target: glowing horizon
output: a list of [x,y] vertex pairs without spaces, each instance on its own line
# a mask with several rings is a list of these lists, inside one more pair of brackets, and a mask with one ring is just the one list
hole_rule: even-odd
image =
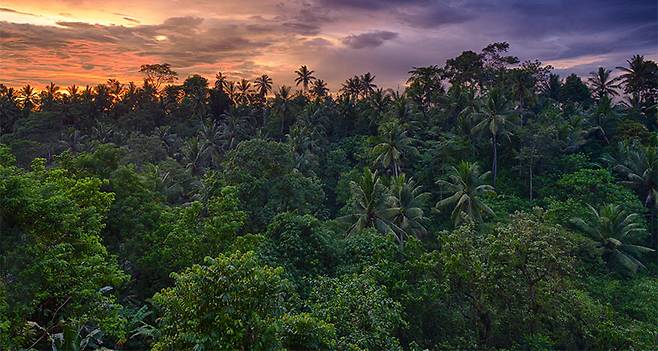
[[[141,82],[140,65],[152,63],[170,63],[182,80],[190,74],[199,74],[212,81],[216,72],[221,71],[234,80],[245,78],[251,80],[262,74],[271,75],[275,85],[293,85],[293,71],[303,64],[307,65],[335,91],[346,78],[369,71],[377,76],[376,84],[387,87],[401,86],[411,66],[441,65],[464,50],[478,51],[493,41],[508,41],[511,45],[510,53],[523,60],[538,59],[555,67],[558,73],[574,72],[583,75],[599,66],[611,68],[621,65],[633,54],[642,54],[653,60],[658,57],[658,36],[655,1],[640,1],[632,5],[613,1],[587,1],[573,4],[555,0],[540,6],[523,6],[514,1],[503,1],[494,6],[483,0],[451,1],[412,0],[408,1],[342,0],[259,1],[253,0],[216,2],[203,0],[189,2],[174,0],[147,1],[141,0],[125,1],[60,0],[54,1],[0,1],[0,83],[10,86],[32,85],[41,88],[52,81],[61,86],[75,85],[95,85],[113,77],[123,82]],[[574,18],[579,11],[589,7],[596,10],[587,18]]]

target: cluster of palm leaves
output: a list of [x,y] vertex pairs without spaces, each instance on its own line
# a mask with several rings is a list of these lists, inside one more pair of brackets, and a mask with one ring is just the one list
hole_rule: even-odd
[[448,174],[447,179],[441,179],[437,181],[442,193],[450,195],[436,203],[436,208],[440,210],[444,208],[451,208],[451,218],[454,224],[458,225],[465,222],[472,222],[481,223],[485,215],[494,215],[492,209],[483,202],[483,198],[486,194],[494,192],[494,187],[485,183],[491,172],[481,173],[478,164],[466,161],[461,161],[458,165],[450,168]]
[[592,219],[588,220],[581,218],[575,218],[571,220],[573,224],[593,239],[597,241],[597,246],[602,249],[602,254],[604,258],[610,265],[619,264],[624,268],[634,273],[641,267],[646,268],[639,259],[641,255],[655,250],[643,246],[630,244],[626,241],[634,234],[645,232],[645,229],[639,221],[639,215],[633,213],[629,214],[620,205],[605,205],[599,211],[588,204]]
[[370,96],[377,89],[377,85],[374,83],[375,75],[373,75],[369,72],[362,75],[356,75],[353,77],[346,80],[343,84],[340,90],[343,95],[349,99],[355,100],[361,98],[366,98]]
[[400,246],[404,245],[405,239],[410,236],[421,236],[427,232],[424,223],[427,219],[423,209],[430,193],[423,192],[421,187],[416,185],[414,180],[403,175],[393,178],[390,185],[386,186],[377,172],[366,169],[359,181],[354,181],[350,183],[352,194],[352,214],[339,218],[339,220],[350,224],[347,233],[352,234],[367,228],[374,228],[382,233],[391,234],[395,237]]

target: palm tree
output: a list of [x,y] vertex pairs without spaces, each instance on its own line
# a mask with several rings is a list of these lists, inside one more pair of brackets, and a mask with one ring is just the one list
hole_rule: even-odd
[[28,84],[19,90],[19,102],[21,102],[23,109],[24,114],[28,114],[33,111],[33,109],[37,106],[38,98],[38,94],[31,85]]
[[40,95],[40,98],[42,109],[49,110],[53,108],[56,103],[60,101],[61,96],[60,87],[53,82],[52,82],[44,88]]
[[237,98],[237,102],[242,105],[248,105],[251,99],[251,84],[248,80],[244,79],[243,79],[238,83],[237,87],[238,93]]
[[645,61],[643,56],[639,55],[635,55],[629,60],[627,60],[629,67],[616,67],[623,72],[619,78],[624,83],[626,92],[631,93],[634,98],[642,104],[644,101],[643,93],[651,79],[656,79],[656,65],[651,61]]
[[339,218],[339,221],[351,224],[347,231],[348,235],[352,234],[366,228],[374,228],[383,233],[389,233],[391,230],[388,222],[386,219],[384,211],[386,207],[386,187],[383,185],[379,176],[368,169],[367,168],[358,183],[354,181],[350,182],[350,188],[352,196],[351,202],[351,206],[353,213]]
[[264,103],[267,95],[272,89],[272,80],[268,75],[264,74],[263,75],[259,77],[254,81],[254,85],[261,102]]
[[222,138],[221,127],[216,121],[208,120],[202,123],[202,127],[199,133],[199,140],[203,143],[203,147],[210,155],[213,166],[219,167],[221,153],[222,151]]
[[194,175],[199,175],[204,165],[207,155],[206,145],[202,142],[196,137],[191,137],[185,144],[182,149],[183,156],[185,163],[185,167]]
[[498,156],[497,152],[498,136],[501,135],[509,136],[511,134],[507,129],[508,121],[512,114],[509,101],[504,96],[498,89],[492,89],[489,93],[484,103],[480,107],[480,112],[475,114],[475,118],[480,118],[480,122],[473,128],[473,132],[481,132],[485,131],[491,135],[492,153],[492,185],[496,186],[497,168],[497,162]]
[[493,192],[494,188],[484,182],[491,172],[480,173],[479,166],[475,163],[465,161],[461,161],[456,167],[451,167],[448,174],[448,180],[440,180],[436,183],[442,187],[443,192],[453,194],[435,204],[438,209],[452,205],[451,218],[454,224],[458,225],[463,222],[469,220],[479,223],[483,221],[483,215],[494,215],[492,209],[482,202],[481,198],[484,194]]
[[614,120],[620,118],[614,108],[611,98],[607,95],[603,95],[599,100],[596,107],[589,116],[589,121],[591,125],[590,132],[598,133],[602,137],[606,144],[609,144],[608,132]]
[[240,141],[244,134],[244,120],[241,115],[239,115],[235,109],[231,109],[228,113],[222,115],[223,120],[221,128],[221,137],[223,148],[227,151],[233,149]]
[[391,167],[396,177],[400,174],[400,166],[403,156],[406,155],[417,153],[416,149],[412,144],[415,140],[407,136],[407,131],[403,131],[399,125],[395,124],[384,131],[384,140],[373,148],[373,151],[377,156],[374,164],[381,163],[384,168],[388,168]]
[[634,189],[644,202],[645,207],[650,210],[650,230],[653,237],[653,242],[654,248],[658,249],[658,235],[656,222],[658,209],[658,148],[651,146],[633,145],[621,144],[619,152],[620,156],[619,160],[607,156],[607,161],[613,165],[613,169],[622,175],[624,179],[622,183]]
[[92,128],[92,133],[93,139],[102,143],[109,143],[112,139],[114,132],[113,127],[109,124],[104,123],[98,120]]
[[0,84],[0,135],[7,133],[12,131],[17,120],[20,118],[21,112],[18,106],[18,97],[14,88],[9,88],[2,84]]
[[374,92],[378,85],[374,84],[375,75],[372,75],[369,71],[365,74],[360,76],[359,78],[359,82],[361,86],[361,90],[364,96],[365,97],[371,96],[369,95]]
[[327,83],[323,80],[322,79],[318,79],[313,82],[313,83],[311,90],[312,95],[317,99],[319,99],[323,97],[326,97],[329,90],[327,87]]
[[227,81],[224,86],[225,91],[230,100],[233,105],[237,105],[239,93],[236,85],[235,82],[231,81]]
[[343,94],[349,100],[354,100],[358,99],[361,93],[362,86],[360,82],[360,78],[358,76],[354,76],[354,77],[347,79],[342,85],[340,90]]
[[429,198],[430,194],[426,192],[422,192],[422,188],[416,184],[413,178],[406,179],[404,174],[394,178],[393,183],[390,187],[391,194],[389,198],[388,208],[383,211],[384,215],[391,224],[391,228],[394,233],[399,244],[403,246],[406,237],[413,235],[418,237],[427,233],[427,230],[423,224],[427,219],[424,215],[423,208]]
[[306,65],[302,65],[299,69],[295,71],[295,74],[297,74],[297,78],[295,80],[296,85],[302,84],[304,92],[307,92],[309,84],[316,79],[312,74],[316,71],[310,70],[308,69]]
[[88,138],[86,135],[82,135],[79,130],[72,127],[68,127],[62,134],[59,143],[67,149],[74,153],[78,153],[84,150],[85,146],[85,143]]
[[72,85],[66,88],[66,92],[68,93],[68,100],[70,103],[74,103],[78,101],[77,100],[80,94],[80,92],[79,88],[75,85]]
[[560,91],[562,87],[562,83],[558,74],[550,74],[547,82],[543,87],[542,92],[549,98],[555,101],[558,101],[560,97]]
[[620,77],[614,78],[611,79],[610,75],[612,71],[603,67],[599,67],[596,72],[590,72],[590,76],[587,81],[590,83],[592,92],[599,100],[606,96],[610,97],[619,95],[618,94],[617,90],[620,86]]
[[218,72],[215,76],[215,82],[214,84],[216,89],[219,90],[223,90],[225,87],[227,83],[227,78],[222,72]]
[[281,86],[278,92],[275,93],[274,106],[275,110],[279,113],[279,116],[281,120],[281,134],[283,134],[285,126],[285,122],[289,113],[290,113],[292,102],[291,87],[285,86]]
[[598,211],[588,204],[593,220],[587,220],[580,218],[573,218],[572,223],[581,230],[598,242],[598,247],[603,248],[603,258],[611,265],[613,260],[620,264],[627,269],[634,273],[641,267],[646,268],[639,260],[641,254],[655,251],[651,249],[643,246],[628,244],[624,242],[630,234],[643,232],[645,230],[638,221],[639,215],[634,213],[628,214],[618,205],[609,204],[604,206]]

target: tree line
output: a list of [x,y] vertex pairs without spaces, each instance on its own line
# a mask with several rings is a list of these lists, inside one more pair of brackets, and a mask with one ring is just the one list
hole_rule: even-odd
[[649,349],[656,348],[658,273],[658,65],[638,54],[616,69],[601,67],[584,79],[572,73],[563,79],[538,60],[523,62],[508,54],[509,44],[502,42],[446,60],[445,64],[412,68],[403,90],[384,89],[370,71],[350,77],[333,93],[315,71],[304,65],[295,71],[294,86],[275,86],[269,75],[235,80],[220,72],[213,81],[192,74],[179,83],[179,75],[167,63],[142,65],[143,83],[123,83],[115,79],[93,86],[59,86],[53,82],[39,91],[31,85],[16,89],[0,84],[0,349],[231,350]]

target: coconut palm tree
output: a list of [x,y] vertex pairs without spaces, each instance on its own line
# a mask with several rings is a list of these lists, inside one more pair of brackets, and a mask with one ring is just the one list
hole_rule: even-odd
[[396,178],[400,173],[400,167],[403,157],[408,155],[417,153],[417,149],[412,145],[414,140],[407,135],[407,131],[402,130],[398,124],[396,124],[384,130],[383,135],[383,141],[374,147],[373,151],[377,156],[375,160],[375,164],[380,164],[387,169],[391,167]]
[[199,175],[203,169],[205,162],[207,158],[207,152],[206,145],[196,137],[193,137],[186,141],[186,142],[182,149],[183,157],[185,164],[186,169],[190,171],[194,175]]
[[340,90],[344,96],[351,100],[358,100],[361,95],[363,87],[358,76],[354,76],[354,77],[347,79],[342,85]]
[[231,109],[230,111],[222,116],[223,121],[221,127],[221,134],[220,138],[222,142],[223,148],[227,151],[233,149],[239,142],[242,138],[244,133],[244,119],[239,115],[235,109]]
[[350,182],[350,188],[352,196],[351,201],[351,208],[353,213],[339,218],[339,221],[346,223],[350,225],[347,231],[348,235],[352,234],[366,228],[374,228],[383,233],[387,233],[392,232],[384,212],[386,208],[386,187],[383,185],[379,176],[367,169],[359,180]]
[[49,83],[40,94],[40,98],[41,108],[45,110],[50,110],[60,101],[61,97],[60,87],[53,82]]
[[287,86],[281,86],[278,92],[275,93],[274,104],[274,108],[277,112],[281,120],[281,134],[283,134],[287,117],[291,110],[293,98],[291,92],[291,87]]
[[418,186],[412,178],[407,179],[405,175],[403,174],[398,177],[394,178],[390,187],[390,195],[388,199],[388,207],[383,212],[384,215],[391,224],[391,228],[394,233],[399,244],[403,247],[405,238],[412,235],[418,237],[427,233],[424,223],[427,219],[424,215],[423,208],[429,198],[430,194],[422,191],[422,187]]
[[312,95],[317,99],[319,99],[327,96],[329,89],[327,88],[327,84],[324,80],[320,79],[316,79],[313,83],[311,90]]
[[299,69],[294,72],[298,75],[295,79],[295,82],[298,87],[301,83],[302,84],[304,92],[307,92],[309,84],[313,82],[313,81],[317,78],[312,75],[316,71],[310,70],[309,70],[307,66],[306,65],[302,65]]
[[496,183],[498,154],[497,149],[499,136],[508,136],[512,134],[509,131],[509,121],[513,112],[508,101],[500,90],[496,89],[492,89],[480,107],[478,113],[474,114],[475,118],[481,120],[473,128],[473,133],[484,132],[490,135],[492,148],[492,183],[494,187]]
[[598,247],[603,249],[603,257],[610,265],[614,262],[621,264],[624,268],[634,273],[641,267],[646,268],[639,260],[642,254],[655,251],[644,246],[634,245],[626,243],[628,236],[634,233],[640,233],[645,230],[639,222],[639,215],[634,213],[629,214],[618,205],[609,204],[604,206],[598,211],[589,204],[588,207],[593,219],[573,218],[572,223],[578,228],[598,242]]
[[68,127],[61,135],[61,138],[59,142],[62,146],[74,153],[78,153],[84,151],[86,142],[88,138],[86,135],[82,135],[79,130],[72,127]]
[[618,78],[623,82],[626,92],[631,94],[640,104],[644,103],[645,93],[649,84],[652,83],[655,85],[655,81],[658,74],[656,64],[652,61],[648,61],[644,60],[644,56],[638,55],[634,55],[631,59],[627,61],[629,67],[617,67],[617,69],[622,70],[622,75]]
[[114,135],[114,131],[113,127],[109,124],[101,122],[102,121],[97,121],[95,125],[91,128],[93,139],[102,143],[110,143]]
[[615,110],[614,106],[611,99],[608,95],[603,95],[599,100],[596,107],[589,115],[588,120],[591,126],[589,132],[599,134],[606,144],[609,144],[608,134],[611,127],[615,120],[619,118],[619,116]]
[[27,84],[19,90],[19,97],[18,101],[21,103],[23,110],[24,114],[28,114],[34,110],[38,103],[38,94],[31,85]]
[[268,75],[264,74],[263,75],[255,79],[254,84],[256,91],[261,103],[264,103],[267,95],[272,89],[272,79]]
[[452,195],[438,202],[435,207],[439,209],[452,206],[451,219],[456,226],[468,220],[480,223],[483,219],[483,215],[494,215],[492,209],[482,202],[482,196],[486,194],[495,191],[493,187],[485,183],[490,172],[481,173],[478,164],[465,161],[461,161],[457,166],[449,169],[447,180],[438,180],[437,184],[442,188],[442,192]]
[[238,101],[239,91],[238,93],[237,85],[232,81],[227,81],[224,86],[224,89],[229,99],[233,105],[236,105]]
[[618,94],[617,90],[620,86],[620,77],[613,78],[612,79],[610,75],[612,71],[601,67],[600,66],[596,72],[590,72],[590,76],[588,79],[592,93],[599,100],[606,96],[610,97],[617,96]]
[[237,88],[238,92],[237,99],[238,104],[243,105],[247,105],[250,103],[251,99],[251,84],[248,80],[244,79],[240,79],[242,80],[238,83]]
[[613,165],[613,169],[621,175],[624,179],[622,183],[634,189],[643,201],[645,206],[649,211],[650,232],[652,233],[654,248],[658,249],[658,229],[656,225],[658,209],[658,148],[653,146],[645,146],[637,144],[630,145],[626,144],[620,144],[619,153],[619,159],[615,159],[611,157],[606,158],[609,163]]
[[222,139],[221,126],[215,121],[211,120],[207,120],[202,123],[202,127],[199,133],[199,140],[203,143],[203,147],[210,156],[211,157],[212,165],[217,168],[219,167],[222,150],[223,146]]
[[78,87],[74,84],[66,88],[68,102],[72,103],[76,103],[80,94],[80,91]]
[[215,84],[214,82],[215,89],[219,90],[223,90],[225,87],[228,81],[226,76],[221,72],[218,72],[215,76]]
[[0,135],[7,133],[12,131],[15,123],[20,117],[21,113],[19,106],[17,93],[14,88],[9,88],[2,84],[0,84]]
[[375,76],[376,75],[373,75],[369,72],[367,72],[359,77],[359,82],[361,86],[361,90],[365,98],[369,96],[374,92],[378,85],[374,84]]
[[542,89],[542,93],[549,98],[555,101],[558,101],[560,97],[560,92],[562,85],[559,75],[555,74],[549,74],[547,82],[543,85]]

